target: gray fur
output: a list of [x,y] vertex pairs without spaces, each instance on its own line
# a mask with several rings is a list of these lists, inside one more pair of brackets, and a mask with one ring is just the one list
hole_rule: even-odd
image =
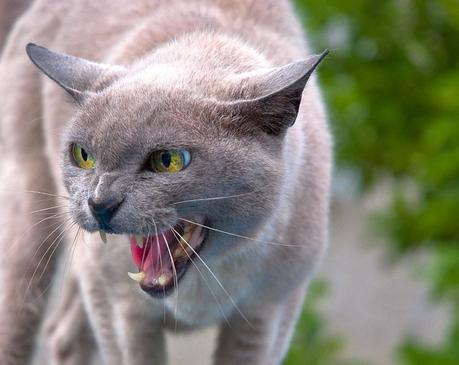
[[[308,57],[300,29],[288,1],[270,0],[262,3],[249,0],[143,1],[71,1],[59,3],[48,0],[37,0],[19,21],[11,33],[0,63],[1,128],[4,153],[2,192],[15,186],[18,194],[2,196],[2,216],[15,216],[15,221],[1,233],[0,246],[7,247],[15,236],[23,243],[12,248],[14,255],[1,256],[0,326],[10,330],[0,330],[0,364],[26,364],[46,300],[33,300],[45,289],[54,267],[48,264],[39,278],[27,272],[32,288],[24,295],[24,288],[15,284],[29,261],[34,269],[44,250],[32,255],[51,230],[38,225],[23,237],[23,227],[33,225],[29,212],[52,205],[25,191],[37,190],[69,195],[70,218],[87,232],[78,239],[72,266],[72,280],[78,283],[72,295],[86,308],[62,313],[67,319],[49,326],[56,364],[71,364],[86,348],[90,354],[93,343],[80,341],[86,312],[101,354],[106,364],[165,364],[164,329],[194,329],[218,323],[221,331],[215,364],[279,364],[287,348],[309,279],[326,246],[331,143],[317,87],[311,73],[324,56]],[[256,239],[248,240],[210,230],[200,259],[196,259],[173,294],[162,301],[148,296],[126,277],[126,271],[133,271],[126,233],[152,234],[155,221],[161,231],[182,217],[206,214],[212,227]],[[176,175],[153,173],[142,168],[151,151],[171,147],[187,148],[192,154],[192,164]],[[125,199],[111,223],[114,235],[109,235],[109,245],[103,246],[94,231],[99,228],[87,205],[89,197],[101,198],[115,194]],[[80,170],[70,158],[70,143],[79,143],[97,158],[95,170]],[[27,42],[35,42],[60,52],[29,45],[28,54],[39,68],[79,101],[77,106],[65,102],[62,89],[40,77],[23,52]],[[71,333],[68,323],[78,323],[82,331],[57,342],[55,333]],[[251,193],[229,199],[176,203],[187,200],[233,195]],[[62,346],[70,349],[65,358],[57,354]],[[65,235],[71,245],[74,232]],[[163,305],[168,316],[163,323]],[[68,346],[73,340],[81,346]]]

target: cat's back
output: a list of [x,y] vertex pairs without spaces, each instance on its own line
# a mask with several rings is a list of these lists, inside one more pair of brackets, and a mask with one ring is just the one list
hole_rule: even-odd
[[[284,63],[283,55],[292,53],[289,49],[305,52],[305,44],[300,25],[294,15],[290,1],[286,0],[268,0],[264,1],[250,0],[141,0],[134,1],[124,0],[102,0],[98,1],[84,0],[70,0],[63,2],[57,2],[53,0],[35,0],[14,27],[7,46],[9,52],[23,52],[25,43],[30,42],[40,43],[50,48],[101,61],[111,57],[110,53],[135,32],[141,30],[140,36],[135,41],[136,53],[140,56],[151,50],[160,43],[173,39],[194,29],[222,30],[226,32],[238,34],[245,41],[254,45],[274,59],[279,58],[278,63]],[[283,43],[284,52],[278,52],[279,46],[278,41]],[[288,56],[296,58],[301,54]]]
[[[0,86],[0,97],[13,99],[17,97],[10,94],[10,85],[16,85],[20,82],[28,84],[30,89],[45,89],[40,92],[35,91],[33,95],[35,103],[45,102],[42,112],[51,117],[54,128],[58,128],[71,117],[71,110],[63,101],[63,93],[54,85],[40,76],[26,56],[25,45],[30,42],[40,44],[51,49],[100,62],[124,64],[131,64],[163,44],[187,34],[199,31],[227,34],[241,40],[263,54],[272,64],[281,65],[306,57],[307,50],[301,27],[292,10],[292,4],[287,0],[267,0],[262,2],[257,0],[103,0],[96,1],[82,0],[56,1],[52,0],[35,0],[23,15],[19,18],[8,37],[0,63],[0,72],[3,82]],[[40,101],[39,95],[45,95]],[[7,106],[3,109],[9,113]]]

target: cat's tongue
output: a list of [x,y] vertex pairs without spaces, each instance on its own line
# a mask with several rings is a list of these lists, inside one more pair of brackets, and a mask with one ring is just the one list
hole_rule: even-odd
[[149,268],[158,263],[160,259],[168,252],[168,243],[175,241],[174,232],[169,230],[154,236],[131,236],[131,252],[134,263],[141,271],[144,267]]
[[131,278],[140,284],[143,289],[149,292],[163,292],[172,288],[184,273],[186,269],[187,263],[202,243],[205,234],[205,230],[202,225],[204,219],[196,219],[195,221],[178,225],[166,231],[161,232],[155,235],[148,236],[134,235],[130,237],[132,260],[139,270],[139,273],[128,273]]
[[172,229],[156,235],[150,236],[131,236],[131,252],[133,261],[139,270],[139,274],[130,274],[131,278],[142,284],[149,283],[153,285],[165,285],[173,276],[173,271],[170,248],[173,245],[177,242],[176,234]]

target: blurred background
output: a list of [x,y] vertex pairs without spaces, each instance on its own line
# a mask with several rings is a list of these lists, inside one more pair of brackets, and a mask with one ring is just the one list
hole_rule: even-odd
[[458,365],[459,359],[459,82],[459,0],[393,0],[379,1],[357,0],[297,0],[297,7],[315,50],[331,48],[331,55],[319,72],[335,138],[336,164],[332,210],[331,246],[318,278],[314,281],[286,365],[389,364]]
[[[330,249],[313,283],[285,365],[459,365],[459,66],[459,0],[389,0],[381,1],[359,0],[296,0],[296,6],[310,38],[312,49],[320,51],[328,47],[332,53],[320,68],[319,74],[335,140],[336,164],[331,215]],[[209,364],[214,329],[185,338],[172,336],[168,342],[172,364]]]

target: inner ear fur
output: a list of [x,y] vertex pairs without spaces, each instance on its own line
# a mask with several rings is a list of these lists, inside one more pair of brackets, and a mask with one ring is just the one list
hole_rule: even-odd
[[304,89],[311,75],[329,52],[326,49],[322,54],[312,56],[304,60],[296,62],[280,67],[273,68],[266,71],[251,74],[243,76],[245,83],[251,84],[255,83],[255,88],[261,95],[250,99],[242,100],[237,100],[229,103],[233,114],[242,116],[241,120],[245,123],[250,123],[243,128],[249,128],[254,126],[269,134],[279,135],[280,134],[295,123],[299,110]]

